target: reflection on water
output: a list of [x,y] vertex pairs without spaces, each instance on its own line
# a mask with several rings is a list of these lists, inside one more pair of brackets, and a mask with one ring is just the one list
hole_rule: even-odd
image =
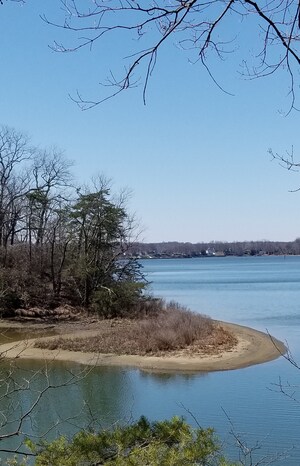
[[[0,386],[1,413],[5,413],[0,419],[1,434],[8,434],[13,432],[19,427],[18,422],[27,412],[21,427],[22,435],[1,442],[1,449],[16,449],[23,438],[32,436],[38,440],[45,436],[49,439],[53,439],[59,435],[64,434],[71,436],[81,429],[98,429],[102,427],[110,427],[115,421],[128,422],[131,415],[130,408],[132,402],[130,395],[130,382],[127,371],[85,367],[81,365],[58,362],[40,362],[28,360],[20,360],[12,365],[8,361],[1,365],[0,378],[6,382]],[[40,401],[32,411],[32,408],[40,397]],[[6,456],[2,452],[1,459]]]
[[167,383],[177,383],[180,381],[188,381],[196,378],[203,377],[207,376],[207,372],[191,372],[193,371],[185,372],[183,371],[179,373],[175,371],[169,371],[146,369],[141,369],[140,374],[141,378],[145,378],[149,377],[158,383],[166,384]]
[[[48,390],[29,423],[25,425],[27,433],[43,434],[49,427],[54,427],[49,436],[53,437],[59,433],[73,434],[82,426],[111,426],[115,421],[126,422],[143,414],[152,420],[169,418],[175,414],[185,416],[190,423],[195,425],[195,417],[203,427],[213,426],[225,444],[225,449],[233,459],[239,457],[230,431],[233,427],[251,447],[261,443],[261,448],[256,453],[256,459],[288,451],[289,459],[283,459],[276,464],[290,466],[300,466],[299,442],[300,422],[300,405],[278,392],[276,385],[280,381],[294,387],[294,397],[300,400],[299,386],[300,372],[281,358],[271,362],[238,370],[212,373],[167,373],[118,368],[96,367],[72,384],[65,383],[74,373],[78,375],[82,367],[75,364],[59,363],[45,365],[34,361],[18,361],[19,368],[16,374],[17,379],[32,378],[32,389],[15,393],[15,400],[11,405],[27,410],[37,393],[50,379],[53,386],[65,385],[61,388]],[[276,337],[287,342],[296,360],[300,362],[300,257],[286,258],[216,258],[181,260],[155,260],[143,262],[156,294],[169,299],[175,298],[182,304],[221,320],[229,321],[251,326],[261,330],[267,329]],[[68,418],[67,422],[60,422]]]
[[45,336],[49,336],[57,334],[54,328],[48,327],[44,329],[42,328],[36,328],[32,327],[27,329],[21,328],[18,329],[14,328],[0,328],[0,344],[10,343],[11,342],[24,340],[32,338],[37,338]]

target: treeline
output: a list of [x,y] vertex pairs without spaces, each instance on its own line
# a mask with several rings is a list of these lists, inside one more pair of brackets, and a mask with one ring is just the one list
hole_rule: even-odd
[[82,306],[92,311],[106,315],[113,315],[131,309],[139,298],[143,287],[143,278],[138,265],[134,259],[124,260],[134,231],[134,221],[126,209],[126,196],[113,197],[108,181],[100,177],[93,182],[91,188],[75,185],[70,169],[72,165],[56,150],[41,150],[31,145],[27,137],[10,128],[0,127],[0,313],[8,314],[17,308],[37,306],[52,308],[64,303],[76,306]]
[[265,255],[300,255],[300,240],[298,237],[295,241],[289,242],[260,241],[240,242],[221,242],[197,243],[195,244],[187,242],[183,243],[179,242],[145,243],[136,243],[131,245],[129,252],[130,256],[145,258],[150,257],[156,258],[171,257],[193,257],[218,256],[222,256]]

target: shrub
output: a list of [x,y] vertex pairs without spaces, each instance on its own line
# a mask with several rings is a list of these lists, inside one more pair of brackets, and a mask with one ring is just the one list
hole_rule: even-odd
[[92,312],[97,314],[102,317],[108,318],[112,318],[128,316],[136,316],[139,308],[144,301],[141,295],[142,291],[145,286],[145,284],[138,282],[125,281],[114,284],[111,288],[103,287],[93,293],[92,302],[90,309]]
[[77,466],[81,464],[86,466],[98,464],[109,466],[144,466],[148,465],[155,466],[179,466],[192,465],[229,466],[220,452],[220,447],[212,429],[192,428],[181,418],[175,416],[170,420],[155,422],[150,422],[144,417],[135,423],[124,427],[117,426],[111,431],[103,430],[98,433],[93,433],[85,431],[79,433],[69,442],[64,436],[50,443],[44,442],[39,446],[35,446],[30,442],[29,447],[37,453],[35,466]]
[[55,349],[59,348],[74,351],[122,354],[159,355],[164,352],[186,350],[191,354],[202,352],[213,353],[232,348],[237,342],[235,337],[208,317],[194,313],[174,303],[166,304],[162,301],[154,301],[155,305],[146,306],[149,312],[149,306],[153,314],[142,314],[141,319],[104,319],[93,323],[93,329],[98,334],[86,337],[76,336],[69,338],[59,338],[36,341],[35,346],[41,348]]
[[138,322],[139,328],[139,333],[143,338],[142,346],[147,349],[147,352],[156,351],[165,351],[184,348],[199,340],[203,340],[214,331],[214,323],[210,318],[200,314],[197,314],[176,303],[172,302],[166,305],[158,315],[145,319]]

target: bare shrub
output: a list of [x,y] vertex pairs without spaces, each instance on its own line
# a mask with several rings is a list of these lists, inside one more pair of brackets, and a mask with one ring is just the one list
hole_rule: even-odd
[[36,346],[37,346],[42,349],[56,350],[62,348],[63,343],[64,345],[64,339],[61,337],[59,337],[54,339],[43,341],[44,340],[40,340],[38,341]]
[[159,351],[167,351],[184,348],[190,345],[196,341],[203,340],[214,331],[214,323],[210,318],[203,315],[194,313],[177,303],[171,302],[157,317],[140,320],[137,324],[139,328],[139,340],[143,348],[147,348],[146,352]]
[[157,317],[159,314],[166,309],[166,305],[165,301],[159,298],[155,298],[151,296],[148,296],[140,299],[136,302],[134,307],[131,311],[128,317],[137,318]]
[[60,337],[55,339],[38,341],[35,346],[42,348],[55,349],[64,349],[74,351],[122,354],[155,355],[160,355],[180,351],[184,351],[191,355],[199,353],[215,353],[233,347],[236,343],[236,338],[216,322],[206,316],[194,313],[175,303],[166,304],[162,301],[157,301],[154,306],[156,310],[161,309],[158,314],[146,315],[139,319],[106,319],[93,322],[93,330],[97,331],[97,335],[86,337],[74,336],[70,338],[64,338]]

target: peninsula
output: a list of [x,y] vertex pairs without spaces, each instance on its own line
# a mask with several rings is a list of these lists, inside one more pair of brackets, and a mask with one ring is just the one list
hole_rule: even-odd
[[[162,351],[151,354],[134,354],[122,353],[118,347],[118,339],[115,340],[115,351],[101,352],[96,350],[92,351],[92,347],[96,348],[95,342],[99,341],[112,330],[121,326],[124,331],[124,322],[110,320],[96,321],[88,320],[82,321],[60,323],[56,325],[37,323],[24,326],[23,322],[0,321],[2,335],[9,334],[8,329],[20,330],[24,336],[23,340],[4,343],[0,347],[2,357],[11,358],[68,361],[88,365],[111,366],[129,366],[149,371],[172,371],[179,372],[183,371],[196,372],[219,371],[236,369],[266,362],[277,358],[285,353],[286,349],[283,343],[267,334],[250,328],[230,323],[213,321],[215,328],[228,336],[226,341],[218,345],[197,345],[197,342],[189,347],[168,351]],[[48,337],[50,331],[57,334]],[[113,348],[113,339],[110,346]]]

